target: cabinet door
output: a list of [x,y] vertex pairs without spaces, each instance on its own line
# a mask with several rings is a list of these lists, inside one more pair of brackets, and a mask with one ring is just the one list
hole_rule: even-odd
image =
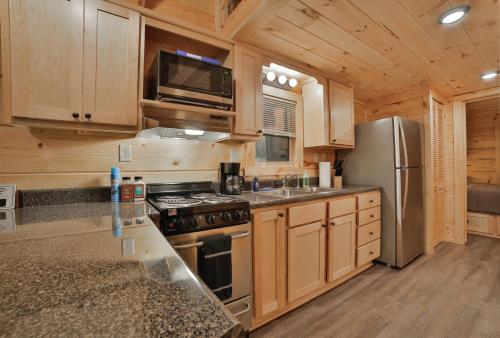
[[330,219],[328,229],[328,253],[327,257],[328,261],[328,282],[334,281],[352,271],[355,267],[356,237],[356,230],[355,215],[351,214],[346,216]]
[[330,140],[332,145],[335,145],[347,147],[354,147],[355,140],[354,121],[354,105],[353,92],[352,88],[336,83],[330,80],[329,83],[329,98],[330,120]]
[[10,0],[9,3],[10,19],[11,73],[12,99],[12,115],[18,117],[67,121],[80,120],[82,108],[83,21],[83,0],[64,1],[44,0]]
[[235,65],[234,69],[235,89],[235,107],[236,115],[234,123],[234,133],[237,134],[253,136],[262,136],[262,84],[261,79],[262,67],[261,54],[248,48],[237,45],[235,47]]
[[262,212],[256,212],[253,216],[253,241],[254,309],[254,318],[258,319],[284,307],[285,303],[285,231],[284,211],[280,209]]
[[319,289],[325,285],[325,228],[321,221],[310,224],[289,229],[288,232],[288,301],[293,301],[301,297]]
[[84,84],[83,121],[90,122],[108,124],[134,126],[138,124],[138,78],[139,56],[139,13],[99,0],[85,0],[85,33],[84,56]]

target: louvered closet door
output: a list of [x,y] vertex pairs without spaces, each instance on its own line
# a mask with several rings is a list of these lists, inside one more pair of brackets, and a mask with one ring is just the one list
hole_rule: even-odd
[[431,161],[432,177],[431,206],[432,210],[431,215],[431,221],[433,232],[433,237],[434,245],[444,240],[445,232],[446,197],[444,149],[444,116],[443,105],[434,99],[432,105],[432,130],[431,141],[432,163]]

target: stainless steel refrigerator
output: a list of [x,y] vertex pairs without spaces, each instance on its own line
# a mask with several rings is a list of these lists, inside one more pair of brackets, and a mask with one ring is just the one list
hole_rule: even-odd
[[356,126],[355,134],[356,140],[355,149],[338,151],[337,156],[344,161],[343,181],[347,184],[365,184],[378,185],[382,187],[382,214],[381,255],[378,260],[392,267],[403,267],[424,252],[424,242],[425,220],[423,198],[423,176],[422,127],[420,123],[398,117],[393,117],[362,124]]

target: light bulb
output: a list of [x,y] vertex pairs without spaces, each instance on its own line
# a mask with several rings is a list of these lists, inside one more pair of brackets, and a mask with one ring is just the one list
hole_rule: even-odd
[[186,130],[184,131],[186,135],[199,136],[203,135],[205,132],[201,130],[188,129],[184,129]]
[[466,13],[470,10],[470,6],[461,6],[452,9],[446,12],[442,15],[439,17],[438,22],[441,24],[450,24],[456,22],[465,16]]
[[278,78],[278,80],[279,84],[284,85],[287,81],[287,77],[284,75],[280,75]]
[[296,79],[293,78],[289,80],[289,84],[292,88],[297,86],[298,82]]
[[271,82],[275,80],[276,76],[276,74],[275,73],[270,71],[270,73],[269,71],[266,75],[266,79]]
[[491,71],[493,72],[487,72],[481,75],[481,79],[487,80],[490,79],[497,77],[499,74],[499,72],[495,72]]

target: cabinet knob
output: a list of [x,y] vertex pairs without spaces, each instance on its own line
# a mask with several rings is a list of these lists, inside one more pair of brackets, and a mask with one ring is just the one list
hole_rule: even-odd
[[333,222],[329,223],[333,226],[335,226],[335,222]]
[[328,226],[325,224],[321,224],[323,228],[326,228]]
[[80,115],[78,112],[73,112],[72,115],[73,118],[78,119]]
[[374,218],[374,215],[370,215],[370,218]]
[[369,232],[370,237],[371,236],[375,234],[373,232]]
[[262,134],[264,132],[262,130],[258,130],[257,132],[258,134]]
[[369,200],[369,203],[373,204],[374,202],[374,200]]
[[332,143],[336,143],[336,139],[334,139],[333,138]]
[[279,217],[284,217],[284,213],[281,212],[279,213],[278,214]]
[[374,254],[373,250],[372,252],[371,250],[369,253],[370,256]]
[[86,119],[91,119],[92,115],[91,113],[85,113],[85,115],[84,115]]

